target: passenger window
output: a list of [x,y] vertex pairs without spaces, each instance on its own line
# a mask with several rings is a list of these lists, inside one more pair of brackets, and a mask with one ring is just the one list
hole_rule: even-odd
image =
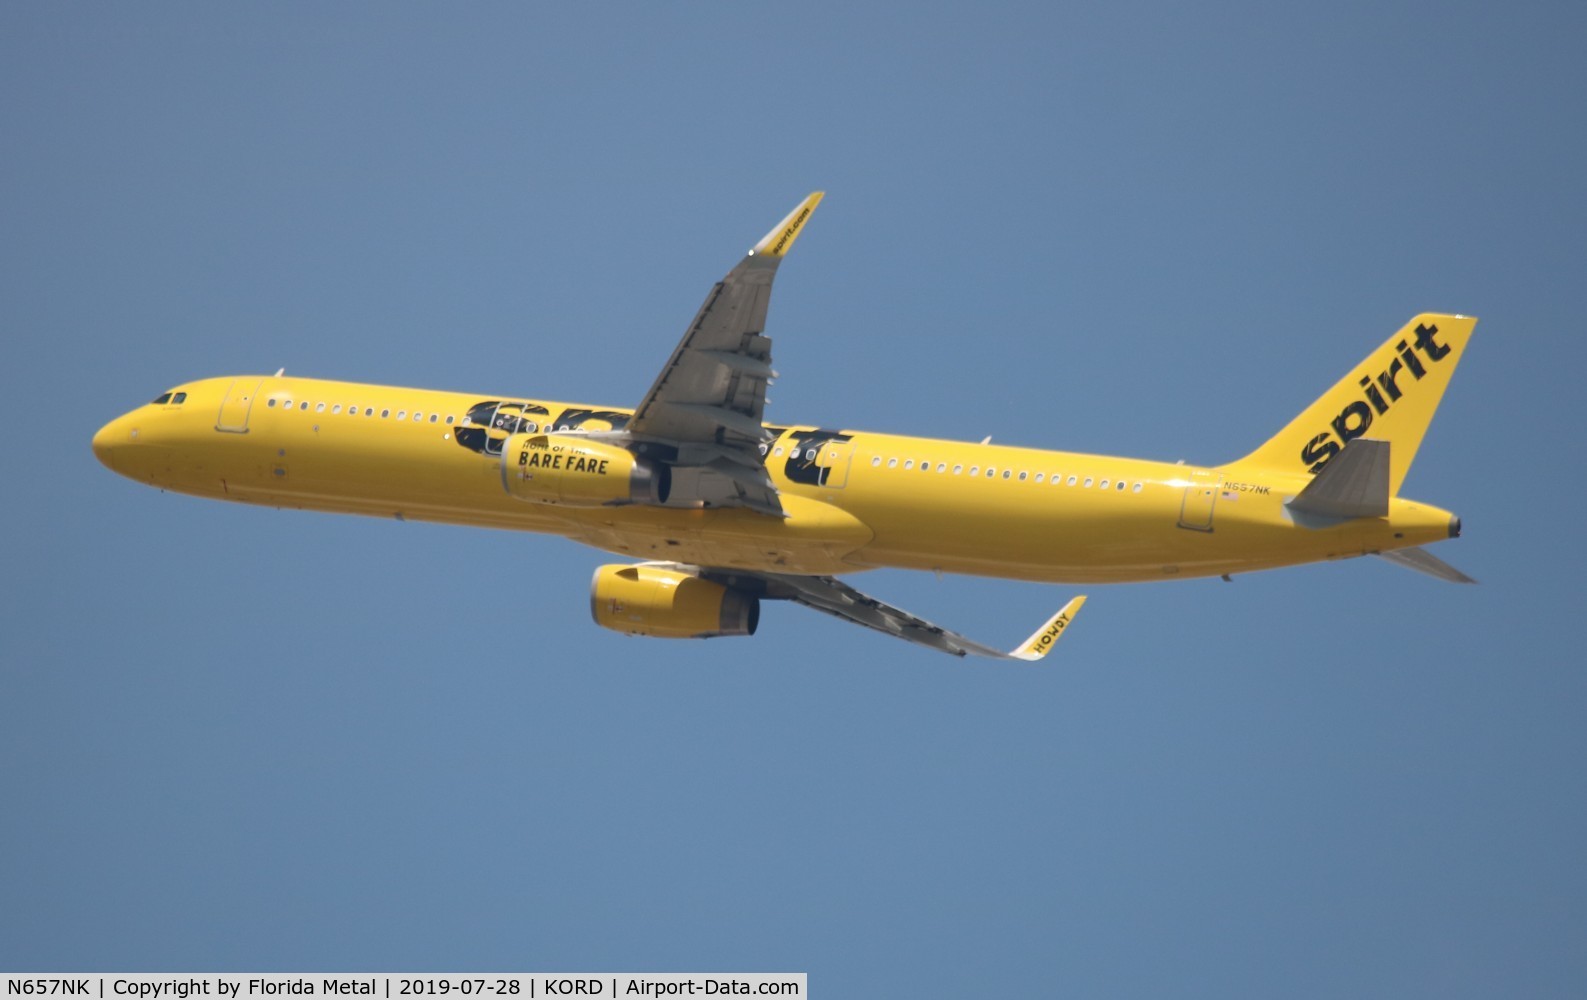
[[887,466],[889,469],[896,468],[899,460],[895,457],[889,458]]
[[953,469],[953,475],[960,475],[964,466],[956,464]]
[[419,412],[415,412],[412,418],[415,423],[421,421],[423,415]]
[[1044,474],[1039,472],[1034,476],[1034,482],[1039,483],[1043,482]]
[[1092,477],[1087,477],[1084,481],[1083,486],[1088,489],[1092,487],[1094,481]]
[[283,408],[289,410],[291,409],[293,404],[291,399],[289,397],[283,401]]
[[876,467],[880,466],[881,462],[881,456],[874,456],[871,463],[872,467]]
[[1120,491],[1124,490],[1126,486],[1124,481],[1121,480],[1116,483],[1116,489]]
[[1076,485],[1077,480],[1075,475],[1070,475],[1067,480],[1067,485],[1072,486]]
[[1100,489],[1104,490],[1108,489],[1110,485],[1110,481],[1107,479],[1103,479],[1100,483]]
[[903,467],[906,471],[912,469],[914,464],[913,460],[906,460]]
[[326,408],[326,403],[321,402],[316,405],[316,412],[320,413],[324,412]]
[[1020,481],[1025,481],[1028,477],[1028,471],[1021,471],[1018,477]]
[[986,478],[995,478],[996,472],[995,468],[989,467],[986,470]]
[[277,402],[273,397],[267,401],[267,407],[273,408],[276,406]]
[[1141,483],[1137,481],[1133,486],[1132,492],[1139,494],[1143,488]]
[[448,425],[452,425],[454,421],[454,416],[449,414],[446,418],[445,423]]
[[979,467],[975,466],[971,466],[969,470],[969,475],[972,477],[977,476],[979,471]]
[[383,420],[389,417],[391,411],[388,409],[382,409],[380,416]]
[[306,412],[308,409],[309,405],[308,401],[304,401],[300,403],[300,410]]
[[333,415],[339,414],[341,411],[341,404],[334,404],[331,411]]
[[947,467],[945,463],[938,463],[936,471],[939,475],[945,472]]
[[399,411],[397,415],[397,420],[405,420],[407,415],[405,411]]
[[429,422],[433,424],[437,423],[439,418],[439,414],[432,413],[429,418]]

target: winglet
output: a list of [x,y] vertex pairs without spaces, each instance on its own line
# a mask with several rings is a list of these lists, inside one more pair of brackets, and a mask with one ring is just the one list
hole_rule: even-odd
[[824,196],[824,192],[817,191],[810,194],[780,223],[749,251],[750,256],[763,256],[780,258],[787,253],[808,219]]
[[1037,661],[1044,657],[1053,647],[1074,619],[1086,599],[1084,595],[1075,597],[1017,648],[1006,655],[1010,658],[1028,661]]

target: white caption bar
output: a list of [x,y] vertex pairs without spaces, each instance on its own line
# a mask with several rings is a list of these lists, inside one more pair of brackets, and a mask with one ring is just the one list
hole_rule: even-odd
[[0,1000],[21,997],[85,998],[89,1000],[188,1000],[199,997],[226,1000],[287,1000],[298,997],[370,997],[382,1000],[433,1000],[483,997],[489,1000],[540,1000],[544,998],[575,997],[620,1000],[627,998],[770,996],[807,998],[807,973],[468,973],[422,974],[226,973],[32,974],[6,973]]

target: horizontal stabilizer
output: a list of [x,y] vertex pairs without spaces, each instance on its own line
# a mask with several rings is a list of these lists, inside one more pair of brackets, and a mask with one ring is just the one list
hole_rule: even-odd
[[1381,558],[1401,566],[1424,573],[1449,582],[1471,584],[1478,582],[1419,546],[1377,553]]
[[1390,442],[1362,438],[1351,441],[1317,473],[1310,483],[1287,504],[1292,511],[1331,518],[1387,517],[1389,511],[1390,489]]

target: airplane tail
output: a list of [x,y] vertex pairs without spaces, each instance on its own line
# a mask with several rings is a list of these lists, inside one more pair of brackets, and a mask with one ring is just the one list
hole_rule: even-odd
[[1350,441],[1360,438],[1388,442],[1388,495],[1396,495],[1475,326],[1475,317],[1441,314],[1418,314],[1265,444],[1232,465],[1257,467],[1288,474],[1319,473]]

